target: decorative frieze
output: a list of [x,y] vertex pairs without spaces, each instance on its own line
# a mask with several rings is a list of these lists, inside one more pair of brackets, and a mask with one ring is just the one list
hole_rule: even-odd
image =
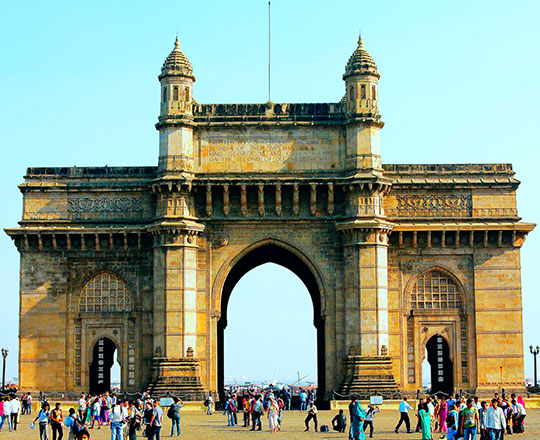
[[118,212],[124,212],[143,211],[143,199],[138,197],[98,197],[94,198],[88,197],[74,197],[68,199],[68,212],[73,213],[102,212],[109,212],[113,213]]
[[396,210],[390,210],[389,215],[395,215],[399,217],[466,217],[472,216],[472,195],[411,195],[396,195],[397,205]]

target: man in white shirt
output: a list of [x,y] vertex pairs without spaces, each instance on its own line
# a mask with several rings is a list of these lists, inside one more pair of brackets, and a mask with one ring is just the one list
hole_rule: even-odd
[[399,405],[400,419],[395,429],[395,432],[398,433],[400,427],[403,422],[405,422],[406,430],[407,428],[407,433],[410,433],[410,420],[408,414],[408,410],[410,410],[413,408],[408,404],[407,399],[407,397],[404,397],[402,402]]
[[506,425],[506,419],[503,411],[498,404],[498,400],[494,398],[492,401],[492,405],[486,411],[485,422],[486,428],[492,440],[500,440],[504,429]]
[[17,397],[15,395],[10,403],[11,403],[11,426],[13,430],[17,430],[18,419],[21,408],[21,404]]
[[116,404],[112,407],[111,414],[111,440],[123,440],[123,431],[124,423],[128,416],[128,411],[119,399]]
[[79,400],[79,419],[83,425],[85,424],[86,416],[87,403],[85,393],[81,393],[81,397]]
[[514,410],[515,418],[515,428],[514,433],[523,433],[524,431],[524,423],[523,423],[526,416],[526,411],[523,405],[515,400],[514,398],[512,401],[512,405]]

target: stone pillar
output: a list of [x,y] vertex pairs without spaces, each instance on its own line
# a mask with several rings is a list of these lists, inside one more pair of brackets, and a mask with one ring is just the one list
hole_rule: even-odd
[[343,381],[338,390],[339,395],[355,393],[364,396],[377,392],[387,396],[397,393],[397,387],[392,372],[392,363],[388,353],[388,321],[387,260],[388,234],[393,226],[385,221],[373,220],[358,220],[338,225],[338,229],[344,233],[345,283],[345,338],[347,355],[343,360]]

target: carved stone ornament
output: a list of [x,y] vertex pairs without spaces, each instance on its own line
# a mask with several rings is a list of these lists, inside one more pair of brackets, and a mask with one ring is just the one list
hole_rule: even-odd
[[76,213],[95,212],[126,212],[141,211],[143,208],[143,199],[136,197],[100,197],[96,198],[84,197],[68,198],[68,212]]
[[440,215],[466,215],[470,216],[472,212],[472,195],[398,195],[396,198],[398,203],[397,208],[400,213],[411,213],[413,214],[429,212]]
[[218,238],[218,244],[221,246],[227,246],[229,243],[229,238],[225,235],[220,235]]

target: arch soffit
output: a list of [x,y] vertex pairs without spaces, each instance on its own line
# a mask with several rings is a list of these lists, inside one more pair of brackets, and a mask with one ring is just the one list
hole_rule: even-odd
[[308,257],[306,252],[297,246],[279,239],[268,237],[248,244],[236,253],[230,255],[222,265],[215,277],[212,288],[213,306],[214,310],[221,314],[221,304],[223,288],[226,280],[231,270],[238,262],[252,251],[268,245],[274,245],[290,252],[301,260],[310,271],[316,281],[319,292],[321,303],[321,314],[323,314],[325,293],[326,292],[324,278],[321,272],[315,263]]
[[427,359],[426,354],[426,347],[429,340],[433,338],[438,336],[442,337],[448,346],[449,352],[448,351],[450,360],[453,364],[453,368],[456,369],[455,360],[455,348],[450,342],[448,337],[443,335],[438,331],[433,331],[427,333],[422,339],[420,346],[422,351],[421,363]]
[[433,265],[423,270],[412,276],[406,284],[403,293],[403,304],[408,313],[408,311],[410,302],[409,301],[410,294],[412,289],[417,281],[423,276],[428,273],[432,271],[439,271],[443,273],[452,279],[458,286],[463,296],[463,303],[466,308],[469,303],[469,299],[468,290],[465,286],[464,281],[451,269],[442,265],[436,264],[438,265]]

